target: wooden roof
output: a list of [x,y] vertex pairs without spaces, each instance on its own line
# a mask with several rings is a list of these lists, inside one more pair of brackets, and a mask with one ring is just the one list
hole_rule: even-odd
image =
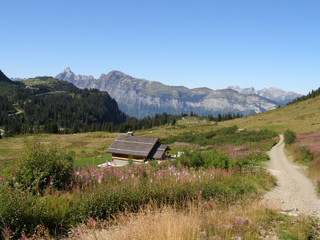
[[155,158],[156,159],[160,159],[163,155],[166,150],[171,149],[167,145],[161,144],[158,138],[144,137],[135,136],[129,135],[119,135],[116,139],[110,146],[107,150],[107,153],[117,154],[149,159]]

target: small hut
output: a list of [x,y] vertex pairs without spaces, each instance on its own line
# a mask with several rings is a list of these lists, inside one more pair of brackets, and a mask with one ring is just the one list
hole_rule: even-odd
[[164,160],[168,151],[171,150],[168,145],[162,144],[158,138],[145,137],[135,136],[131,132],[126,135],[119,135],[106,151],[108,153],[112,154],[112,160],[131,160],[135,161],[142,162],[146,160]]

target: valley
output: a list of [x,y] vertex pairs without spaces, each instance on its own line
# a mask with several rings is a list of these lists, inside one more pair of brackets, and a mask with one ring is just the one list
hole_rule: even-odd
[[314,1],[103,1],[32,1],[3,1],[1,5],[0,24],[1,28],[0,89],[0,240],[251,240],[320,240],[320,89],[319,83],[320,1]]
[[[199,116],[195,113],[178,115],[156,114],[154,118],[132,119],[135,124],[143,123],[149,126],[134,129],[134,136],[157,137],[165,144],[170,146],[172,156],[184,152],[180,157],[170,159],[160,164],[153,161],[143,164],[130,163],[124,167],[97,168],[98,164],[111,160],[111,155],[105,154],[106,150],[118,135],[120,131],[89,131],[49,133],[17,134],[12,137],[5,137],[0,140],[0,216],[4,220],[1,226],[2,235],[18,238],[23,233],[28,239],[37,239],[41,236],[71,239],[105,239],[105,234],[112,239],[145,239],[144,234],[148,234],[155,239],[159,239],[170,230],[173,238],[189,239],[211,237],[219,237],[223,239],[231,239],[236,237],[274,239],[296,238],[301,239],[319,237],[317,211],[317,204],[306,203],[302,196],[313,194],[316,202],[318,198],[314,189],[320,191],[318,179],[320,175],[320,149],[313,147],[317,143],[320,130],[320,118],[318,109],[320,98],[315,91],[314,96],[279,108],[239,118],[225,115],[221,119]],[[107,93],[87,89],[81,90],[67,82],[47,77],[32,78],[14,83],[6,80],[5,85],[8,92],[21,87],[23,101],[4,95],[8,102],[6,111],[12,111],[10,118],[24,118],[31,109],[25,102],[35,106],[42,98],[55,99],[57,103],[68,96],[72,99],[80,99],[91,94],[94,98],[100,95],[107,97]],[[283,191],[281,179],[275,179],[282,170],[276,167],[280,159],[278,154],[272,154],[283,139],[277,136],[289,129],[294,131],[297,136],[296,142],[285,147],[292,160],[300,164],[304,162],[305,174],[311,178],[312,183],[308,182],[310,190],[307,194],[302,194],[303,190],[295,188],[293,193],[298,202],[293,202],[287,199],[280,199],[296,180],[289,180]],[[159,222],[166,220],[170,224],[161,226],[156,235],[148,229],[149,224],[144,224],[143,230],[138,231],[135,226],[154,218]],[[193,229],[188,225],[176,226],[179,220],[196,223]],[[123,122],[123,132],[133,126],[128,122]],[[15,108],[10,110],[10,103],[16,101]],[[171,226],[182,229],[172,232]],[[270,150],[271,161],[266,153]],[[51,107],[57,113],[61,116],[61,112]],[[127,231],[128,226],[133,226],[131,231]],[[80,115],[75,119],[84,119]],[[133,231],[137,238],[132,238]],[[15,205],[20,208],[10,208]],[[273,175],[266,168],[270,168]]]

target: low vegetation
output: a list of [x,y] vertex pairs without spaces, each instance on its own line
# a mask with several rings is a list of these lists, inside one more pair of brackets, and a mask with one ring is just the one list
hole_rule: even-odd
[[[71,153],[67,154],[56,146],[47,146],[36,141],[29,141],[25,146],[26,151],[21,161],[17,162],[16,168],[10,169],[1,181],[0,207],[1,229],[10,229],[10,234],[17,237],[34,233],[35,229],[40,225],[49,230],[50,234],[62,234],[72,226],[86,222],[91,218],[95,220],[112,218],[122,212],[138,212],[140,208],[156,202],[158,207],[165,205],[172,206],[183,206],[189,202],[214,200],[217,204],[225,207],[240,203],[244,203],[259,196],[265,191],[274,186],[274,178],[258,166],[260,161],[265,159],[261,156],[247,155],[237,158],[229,157],[226,149],[222,150],[197,150],[188,152],[180,158],[159,164],[152,162],[147,165],[132,165],[121,168],[105,168],[99,169],[94,166],[80,167],[73,171]],[[235,128],[220,130],[226,136],[238,132]]]
[[[160,164],[152,161],[145,165],[131,165],[120,168],[101,168],[88,164],[106,149],[106,141],[109,145],[116,135],[99,133],[79,135],[82,139],[88,137],[96,148],[82,147],[87,139],[80,143],[77,135],[65,135],[69,148],[62,144],[63,150],[59,146],[30,141],[26,143],[22,160],[16,160],[16,167],[8,166],[0,181],[0,213],[2,238],[8,236],[19,238],[62,237],[76,239],[89,239],[93,236],[97,239],[103,239],[106,234],[114,239],[140,239],[149,232],[148,236],[157,239],[161,237],[188,239],[233,239],[237,237],[248,238],[261,238],[276,237],[287,239],[319,238],[319,223],[311,218],[290,217],[260,205],[258,200],[264,192],[275,186],[275,179],[261,167],[261,163],[269,159],[266,153],[278,140],[277,134],[269,130],[260,130],[256,131],[240,130],[235,126],[224,128],[207,125],[207,131],[196,125],[189,135],[183,129],[175,128],[168,133],[178,133],[173,136],[162,137],[164,142],[172,142],[199,143],[189,150],[184,150],[185,154],[174,160],[167,161]],[[36,171],[40,173],[43,159],[52,159],[54,164],[47,164],[47,172],[40,174],[45,180],[40,192],[35,178],[35,187],[31,187],[29,176],[18,177],[23,159],[32,161],[32,166],[39,165]],[[49,169],[58,169],[56,159],[65,159],[64,167],[76,155],[76,159],[71,169],[70,178],[65,178],[61,186]],[[60,135],[45,135],[42,141],[51,142],[48,140]],[[293,147],[304,138],[297,134],[297,141],[289,146]],[[152,131],[160,131],[165,134],[164,127]],[[316,159],[319,155],[313,155],[312,162]],[[102,156],[103,161],[109,156]],[[20,141],[17,137],[15,144]],[[314,154],[313,148],[309,152]],[[159,224],[152,225],[153,221]],[[144,134],[150,134],[145,130]],[[315,139],[318,135],[312,135]]]
[[[204,239],[202,240],[211,239],[319,239],[318,229],[319,225],[315,219],[302,217],[298,218],[284,215],[275,209],[267,209],[262,205],[255,202],[249,205],[244,205],[230,206],[227,208],[221,208],[213,201],[204,201],[200,200],[192,203],[188,202],[182,209],[178,206],[171,206],[165,205],[160,208],[152,204],[140,209],[137,214],[122,214],[111,220],[102,222],[92,219],[88,220],[87,224],[82,224],[72,230],[71,239],[95,239],[99,240],[106,239],[114,239],[123,240],[130,239],[134,240],[147,239],[161,240],[164,239]],[[42,233],[39,231],[38,236]]]
[[193,143],[199,144],[201,146],[215,145],[215,146],[228,144],[237,145],[241,145],[250,142],[255,143],[253,142],[258,142],[265,139],[269,139],[277,136],[277,133],[269,130],[254,131],[242,130],[240,132],[237,126],[228,127],[220,128],[216,130],[203,132],[187,131],[177,135],[167,137],[162,139],[162,142],[168,144],[176,142]]
[[320,193],[320,133],[312,133],[310,134],[298,135],[295,142],[289,146],[287,148],[293,157],[294,161],[307,167],[307,172],[313,180],[317,187],[318,192]]

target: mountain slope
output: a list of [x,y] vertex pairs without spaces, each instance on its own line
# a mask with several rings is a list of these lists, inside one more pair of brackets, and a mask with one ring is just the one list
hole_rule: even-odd
[[67,82],[49,77],[37,77],[37,78],[21,80],[13,84],[18,86],[12,89],[11,93],[6,92],[0,85],[0,92],[5,92],[1,99],[0,109],[2,110],[0,116],[0,126],[5,125],[7,135],[38,132],[57,133],[61,128],[65,132],[74,132],[94,130],[98,127],[102,130],[102,124],[105,130],[115,125],[122,124],[127,120],[128,116],[119,110],[117,103],[107,92],[101,92],[95,89],[90,90],[86,89],[82,90]]
[[238,112],[245,115],[261,112],[276,108],[279,104],[271,100],[255,95],[244,95],[230,89],[220,90],[213,90],[206,88],[189,89],[182,86],[168,86],[158,82],[141,79],[137,79],[118,71],[112,71],[107,74],[102,74],[99,79],[94,79],[90,76],[76,75],[68,68],[56,76],[56,78],[65,80],[73,83],[77,86],[83,88],[95,88],[103,91],[107,91],[118,103],[121,110],[130,115],[139,118],[165,112],[173,114],[188,113],[192,112],[201,115],[206,115],[210,114],[215,115],[219,113]]
[[1,85],[3,83],[11,84],[14,84],[13,80],[12,82],[0,69],[0,81]]
[[248,88],[243,88],[243,89],[238,86],[231,86],[226,89],[231,89],[236,91],[242,94],[255,94],[272,100],[279,103],[279,105],[283,106],[297,98],[301,97],[303,95],[292,92],[287,92],[281,89],[273,87],[268,88],[264,88],[260,90],[256,90],[252,87]]
[[37,78],[26,79],[22,79],[18,81],[21,82],[25,84],[28,88],[32,89],[38,89],[39,91],[46,92],[63,91],[74,92],[79,90],[74,84],[51,77],[35,77]]

